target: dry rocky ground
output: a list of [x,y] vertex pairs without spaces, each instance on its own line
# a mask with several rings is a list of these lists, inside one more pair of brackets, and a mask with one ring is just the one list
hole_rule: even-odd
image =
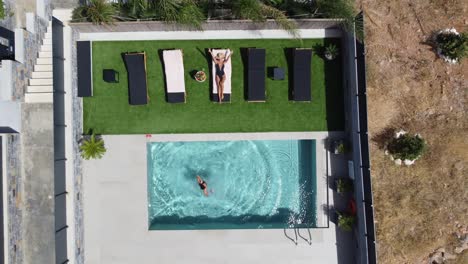
[[[468,209],[468,121],[467,115],[468,91],[468,58],[455,65],[451,65],[438,58],[430,42],[431,35],[440,29],[454,27],[460,32],[468,30],[468,0],[362,0],[357,2],[364,11],[367,53],[368,93],[368,104],[372,170],[378,244],[379,263],[430,263],[443,255],[448,259],[445,263],[468,263],[468,249],[459,254],[454,253],[463,250],[463,240],[467,245]],[[421,134],[427,140],[428,148],[424,156],[411,167],[397,166],[384,154],[383,147],[385,141],[399,129]]]

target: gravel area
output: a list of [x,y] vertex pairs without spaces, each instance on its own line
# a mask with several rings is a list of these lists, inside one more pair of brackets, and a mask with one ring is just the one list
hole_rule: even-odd
[[[81,197],[83,196],[82,183],[82,160],[79,153],[79,141],[81,138],[83,129],[82,106],[82,99],[72,95],[73,128],[73,149],[74,157],[73,157],[75,166],[74,169],[74,191],[76,195],[74,198],[75,222],[75,241],[76,245],[75,252],[75,259],[77,264],[84,264],[84,242],[83,235],[84,237],[83,222],[83,206]],[[79,32],[72,28],[72,77],[72,93],[77,95],[77,87],[78,83],[76,69],[77,71],[76,46],[76,41],[79,37]]]

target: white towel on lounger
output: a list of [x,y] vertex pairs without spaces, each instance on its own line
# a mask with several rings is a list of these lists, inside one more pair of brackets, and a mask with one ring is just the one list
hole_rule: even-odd
[[163,50],[163,56],[166,80],[167,90],[168,93],[180,93],[185,92],[184,70],[183,61],[183,55],[181,50]]

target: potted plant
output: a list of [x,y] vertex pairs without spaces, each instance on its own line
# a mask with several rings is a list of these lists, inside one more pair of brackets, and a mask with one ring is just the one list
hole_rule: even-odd
[[340,228],[344,231],[352,231],[354,224],[356,220],[356,217],[352,215],[344,213],[338,212],[337,211],[338,219],[338,227]]
[[94,133],[88,138],[84,139],[81,144],[80,147],[81,154],[82,158],[87,159],[85,160],[94,159],[100,159],[105,154],[106,150],[103,139],[101,138],[96,138],[95,134]]
[[347,145],[344,140],[338,140],[334,142],[334,146],[333,151],[334,149],[334,154],[343,154],[347,152],[348,150]]
[[438,32],[435,36],[435,42],[437,50],[437,54],[447,62],[452,63],[456,63],[460,61],[464,57],[468,56],[468,33],[459,33],[453,28],[450,29],[445,29]]
[[336,45],[332,44],[331,44],[326,47],[325,46],[325,50],[324,55],[327,60],[331,60],[335,59],[338,55],[338,49]]
[[197,71],[194,76],[195,80],[199,82],[204,82],[206,79],[206,75],[204,71],[204,69],[200,70],[202,71]]
[[340,178],[336,180],[336,187],[337,193],[342,194],[350,192],[352,192],[354,187],[353,183],[351,179],[341,178]]

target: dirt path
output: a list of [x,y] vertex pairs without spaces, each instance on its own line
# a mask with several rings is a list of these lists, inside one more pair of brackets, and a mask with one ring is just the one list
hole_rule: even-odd
[[[378,253],[380,263],[423,263],[430,253],[443,246],[451,253],[458,240],[453,234],[461,227],[468,225],[468,120],[467,115],[468,91],[468,59],[457,65],[450,65],[437,58],[431,46],[427,43],[432,33],[443,28],[454,27],[459,31],[468,31],[468,0],[402,0],[396,1],[362,0],[357,2],[363,7],[366,23],[366,36],[368,71],[369,125],[371,136],[371,154],[378,241]],[[411,167],[397,167],[385,156],[381,147],[384,140],[395,130],[401,128],[413,132],[419,133],[427,140],[429,147],[424,157]]]

